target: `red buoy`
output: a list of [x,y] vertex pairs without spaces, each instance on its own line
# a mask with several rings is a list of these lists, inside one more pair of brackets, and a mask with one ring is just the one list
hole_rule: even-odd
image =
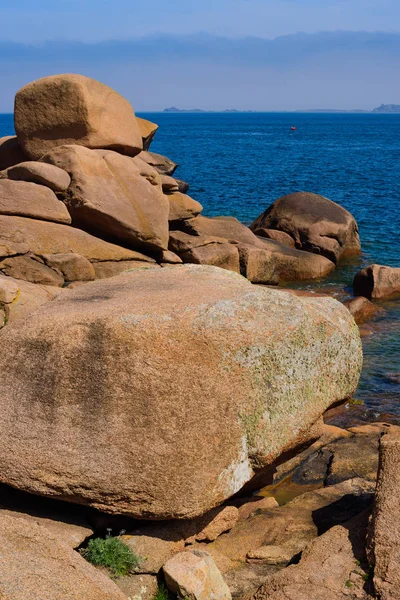
[[292,126],[291,129],[293,131],[297,130],[298,129],[294,126]]

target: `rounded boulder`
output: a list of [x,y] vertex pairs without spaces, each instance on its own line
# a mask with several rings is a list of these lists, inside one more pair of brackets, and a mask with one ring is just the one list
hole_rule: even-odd
[[336,203],[320,195],[308,192],[297,192],[285,196],[278,199],[263,213],[254,221],[250,227],[254,232],[263,229],[270,229],[285,232],[293,238],[296,248],[322,255],[337,264],[342,257],[360,254],[361,250],[357,224],[353,216],[345,209]]
[[270,465],[277,457],[307,440],[310,427],[330,405],[351,395],[357,386],[362,359],[359,331],[346,307],[331,298],[296,297],[279,291],[254,287],[240,275],[210,266],[187,265],[128,272],[110,279],[86,284],[44,305],[21,324],[6,326],[1,332],[0,481],[30,492],[91,506],[104,511],[150,519],[189,518],[201,515],[239,491],[257,472]]

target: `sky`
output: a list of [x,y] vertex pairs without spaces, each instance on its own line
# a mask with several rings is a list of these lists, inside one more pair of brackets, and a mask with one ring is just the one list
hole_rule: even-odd
[[62,72],[78,72],[97,78],[114,87],[130,99],[136,110],[161,110],[170,104],[185,108],[223,109],[286,110],[321,108],[368,109],[382,103],[400,103],[400,81],[397,75],[400,53],[400,2],[396,0],[201,0],[20,0],[1,0],[0,66],[2,74],[0,92],[0,112],[11,112],[14,94],[21,85],[41,76]]

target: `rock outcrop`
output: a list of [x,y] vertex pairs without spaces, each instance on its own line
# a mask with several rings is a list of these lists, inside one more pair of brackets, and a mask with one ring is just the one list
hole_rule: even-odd
[[396,294],[400,294],[400,268],[395,268],[374,264],[360,271],[355,275],[353,284],[355,296],[364,296],[368,298],[378,299],[388,297]]
[[5,327],[1,333],[3,350],[0,356],[2,409],[0,420],[0,481],[31,492],[93,506],[102,510],[144,518],[181,518],[201,515],[238,491],[257,471],[272,463],[279,455],[307,440],[309,428],[330,405],[351,395],[357,386],[361,363],[361,349],[358,329],[346,308],[333,299],[300,298],[274,290],[255,288],[241,276],[211,267],[179,266],[170,268],[137,270],[100,282],[89,283],[55,299],[30,315],[29,321]]
[[297,192],[278,199],[250,225],[250,229],[261,234],[263,229],[273,229],[285,232],[293,238],[297,248],[322,255],[337,264],[342,257],[359,254],[361,250],[357,224],[352,215],[342,207],[322,196],[308,192]]
[[143,149],[141,133],[132,107],[128,101],[106,85],[82,75],[64,74],[42,78],[26,85],[18,91],[15,98],[14,119],[18,141],[22,149],[30,159],[37,160],[56,146],[70,144],[77,144],[91,148],[111,149],[133,157]]
[[112,580],[91,565],[67,544],[62,542],[59,537],[47,528],[27,519],[4,514],[0,513],[0,527],[2,543],[0,565],[0,597],[5,600],[30,600],[34,598],[49,600],[65,598],[69,600],[126,600],[128,599]]
[[290,566],[268,578],[251,600],[300,600],[304,599],[315,600],[347,600],[351,599],[367,600],[368,596],[364,589],[368,573],[365,554],[365,541],[367,520],[368,514],[362,514],[345,524],[334,527],[311,543],[302,554],[299,564]]
[[400,432],[396,432],[387,434],[382,437],[380,449],[380,461],[374,511],[371,526],[368,552],[370,561],[374,568],[374,575],[373,579],[376,596],[380,600],[400,600],[400,508],[399,503],[400,473]]

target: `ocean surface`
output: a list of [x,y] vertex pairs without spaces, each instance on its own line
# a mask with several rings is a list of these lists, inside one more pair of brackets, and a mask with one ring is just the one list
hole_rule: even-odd
[[[156,122],[160,126],[151,150],[168,156],[180,164],[175,176],[191,183],[190,195],[203,204],[206,216],[233,215],[247,225],[280,196],[296,191],[310,191],[321,194],[342,205],[354,215],[359,226],[363,255],[341,266],[325,280],[307,287],[325,289],[341,299],[351,296],[351,286],[354,273],[364,266],[374,263],[400,267],[400,115],[361,114],[261,113],[179,113],[144,113],[139,115]],[[356,398],[363,401],[370,418],[376,419],[388,413],[400,416],[400,299],[379,303],[383,310],[369,326],[363,339],[364,353],[364,367]],[[0,115],[0,136],[14,134],[12,115]]]

